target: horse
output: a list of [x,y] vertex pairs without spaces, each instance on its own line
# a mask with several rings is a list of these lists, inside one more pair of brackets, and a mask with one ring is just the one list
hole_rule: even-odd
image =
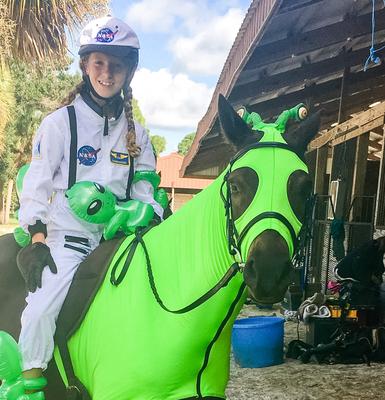
[[[80,287],[97,265],[107,265],[100,287],[84,312],[84,318],[68,340],[67,348],[72,364],[70,374],[63,366],[63,355],[56,349],[55,359],[64,381],[70,390],[84,389],[85,397],[95,400],[149,399],[224,399],[229,375],[230,341],[232,325],[247,296],[262,304],[271,304],[281,301],[292,279],[293,268],[292,259],[304,216],[306,199],[310,195],[312,185],[304,159],[304,153],[308,144],[318,131],[320,118],[319,113],[313,113],[297,125],[285,130],[284,125],[291,114],[286,111],[273,123],[251,127],[221,95],[218,102],[218,114],[222,131],[235,154],[227,167],[214,182],[166,220],[146,232],[102,243],[79,267],[72,286]],[[20,327],[19,318],[24,305],[25,288],[15,261],[19,249],[11,235],[0,236],[0,329],[8,331],[17,339]],[[50,387],[46,398],[64,399],[62,389]],[[67,299],[62,309],[71,309],[73,303]]]

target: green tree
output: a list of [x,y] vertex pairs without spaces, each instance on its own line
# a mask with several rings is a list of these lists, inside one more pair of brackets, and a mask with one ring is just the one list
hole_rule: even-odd
[[8,178],[14,176],[19,167],[30,159],[32,138],[42,119],[46,114],[52,111],[59,106],[61,101],[68,93],[81,79],[80,75],[70,75],[64,70],[59,71],[47,68],[43,74],[22,63],[14,62],[11,67],[11,71],[12,79],[15,90],[15,104],[12,110],[12,118],[5,128],[4,143],[5,150],[0,156],[0,180],[4,181]]
[[166,141],[165,137],[157,135],[150,135],[150,139],[155,153],[157,156],[166,149]]
[[181,140],[181,141],[178,145],[178,153],[183,156],[186,155],[190,148],[192,144],[196,134],[197,133],[193,132],[188,134]]
[[[134,119],[144,127],[146,127],[146,122],[141,110],[139,107],[138,101],[134,98],[133,99],[132,103],[133,115]],[[148,129],[147,131],[149,132]]]

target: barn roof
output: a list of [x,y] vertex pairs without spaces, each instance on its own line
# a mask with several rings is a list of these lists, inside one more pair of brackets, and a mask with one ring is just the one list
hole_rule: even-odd
[[187,178],[179,177],[179,173],[183,160],[183,156],[175,152],[168,155],[157,158],[157,172],[161,172],[161,181],[159,186],[162,188],[187,189],[199,190],[203,189],[208,186],[212,181],[207,179]]
[[[183,163],[181,173],[187,176],[217,176],[230,157],[231,152],[220,132],[217,116],[217,100],[219,93],[225,94],[235,108],[245,104],[249,110],[259,112],[265,120],[274,118],[284,109],[305,101],[323,109],[322,129],[330,128],[330,124],[343,121],[351,115],[365,108],[370,104],[385,98],[385,63],[370,63],[368,70],[364,73],[364,64],[369,54],[372,36],[372,0],[253,0],[231,49],[220,76],[208,109],[199,124],[194,142]],[[385,45],[385,2],[376,1],[375,38],[376,48]]]

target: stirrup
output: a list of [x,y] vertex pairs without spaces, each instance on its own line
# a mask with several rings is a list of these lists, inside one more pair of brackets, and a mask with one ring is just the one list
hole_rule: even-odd
[[0,381],[2,381],[0,388],[0,400],[45,400],[44,392],[38,392],[29,394],[25,394],[25,389],[30,390],[40,390],[44,388],[47,382],[44,377],[24,380],[22,376],[21,357],[18,346],[14,339],[7,333],[3,331],[0,331]]

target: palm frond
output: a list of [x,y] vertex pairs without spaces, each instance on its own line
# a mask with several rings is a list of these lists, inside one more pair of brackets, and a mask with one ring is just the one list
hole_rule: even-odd
[[52,63],[55,64],[66,58],[67,46],[66,32],[72,35],[74,31],[79,28],[80,24],[92,17],[98,16],[107,12],[108,0],[4,0],[7,6],[8,18],[13,22],[15,27],[14,34],[14,43],[12,47],[12,53],[13,57],[26,62],[34,64]]

